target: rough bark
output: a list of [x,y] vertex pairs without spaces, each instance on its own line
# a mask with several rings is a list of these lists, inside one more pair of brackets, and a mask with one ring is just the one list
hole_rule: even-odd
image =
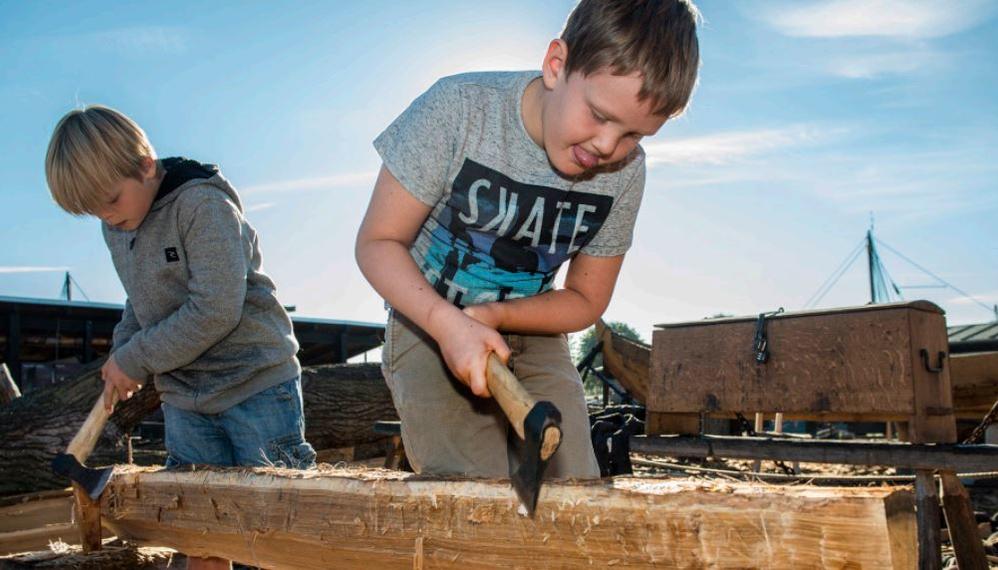
[[364,444],[387,441],[384,435],[374,434],[373,427],[376,421],[398,419],[389,391],[381,372],[379,364],[344,364],[307,368],[303,370],[303,393],[307,439],[316,450],[355,446],[360,447]]
[[[49,465],[57,453],[65,451],[69,442],[82,425],[102,389],[99,361],[88,367],[74,379],[39,390],[30,392],[0,408],[0,496],[67,487],[68,481],[53,474]],[[121,433],[114,425],[108,425],[89,462],[94,465],[118,460],[115,447]]]
[[[79,429],[101,391],[100,361],[85,368],[76,378],[44,389],[31,392],[0,408],[0,496],[63,488],[69,482],[51,473],[50,462],[57,453],[65,451],[69,442]],[[364,445],[385,441],[385,437],[374,433],[372,429],[375,421],[398,419],[378,364],[346,364],[305,368],[303,378],[307,438],[317,450],[355,446],[359,449],[382,450],[378,445]],[[139,422],[159,407],[159,395],[150,383],[128,401],[119,403],[87,464],[93,466],[127,462],[123,436],[132,432]]]
[[119,536],[145,545],[168,546],[190,555],[218,555],[250,565],[275,568],[633,568],[655,566],[666,568],[914,568],[915,536],[912,493],[900,488],[816,488],[622,477],[592,482],[545,482],[533,520],[519,513],[519,503],[507,480],[442,480],[383,470],[315,470],[302,473],[271,469],[168,472],[132,467],[119,467],[103,500],[106,524]]

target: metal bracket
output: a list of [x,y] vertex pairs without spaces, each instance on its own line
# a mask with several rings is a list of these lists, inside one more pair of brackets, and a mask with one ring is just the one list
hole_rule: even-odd
[[784,310],[781,306],[778,310],[767,313],[760,313],[756,322],[756,328],[753,343],[754,360],[758,364],[764,364],[769,360],[768,340],[766,330],[767,318],[782,313]]
[[941,373],[943,370],[945,357],[947,356],[945,351],[938,351],[938,366],[934,368],[931,364],[929,358],[929,354],[927,350],[923,348],[924,349],[920,349],[920,354],[924,366],[927,371],[933,373]]

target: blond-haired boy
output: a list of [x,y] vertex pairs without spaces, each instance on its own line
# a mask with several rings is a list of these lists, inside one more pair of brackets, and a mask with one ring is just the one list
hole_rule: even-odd
[[[315,452],[305,440],[298,347],[288,315],[278,300],[274,283],[262,270],[258,236],[244,217],[238,193],[214,166],[182,158],[157,159],[153,147],[139,125],[118,111],[97,105],[69,112],[55,127],[46,158],[46,176],[53,199],[68,213],[100,217],[106,243],[127,296],[123,317],[113,332],[112,352],[102,369],[105,401],[110,409],[112,392],[126,399],[152,376],[163,404],[168,468],[183,464],[238,465],[276,465],[300,469],[314,466]],[[231,563],[219,558],[189,558],[188,568],[229,568]]]
[[[358,264],[369,281],[391,306],[382,365],[401,419],[408,459],[418,472],[508,476],[514,454],[507,454],[507,422],[489,395],[485,380],[486,359],[491,352],[507,362],[535,399],[552,401],[562,412],[564,437],[547,473],[556,477],[599,477],[588,433],[588,417],[580,379],[572,363],[564,333],[588,328],[608,305],[632,232],[645,181],[644,154],[638,143],[686,108],[695,84],[699,65],[696,7],[685,0],[582,0],[571,14],[561,37],[550,42],[540,71],[463,74],[442,79],[418,98],[373,143],[384,161],[355,246]],[[563,289],[553,287],[556,273],[564,261],[570,262]]]

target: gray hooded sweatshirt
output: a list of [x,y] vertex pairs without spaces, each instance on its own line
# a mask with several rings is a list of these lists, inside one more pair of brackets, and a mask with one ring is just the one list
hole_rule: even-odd
[[179,408],[210,414],[219,413],[261,391],[300,375],[300,365],[295,355],[298,347],[289,317],[277,298],[274,283],[262,270],[258,235],[243,216],[243,208],[235,190],[215,167],[183,159],[163,159],[166,174],[161,189],[139,229],[125,232],[103,223],[103,235],[128,298],[122,318],[114,330],[112,355],[123,371],[135,380],[153,376],[162,400]]

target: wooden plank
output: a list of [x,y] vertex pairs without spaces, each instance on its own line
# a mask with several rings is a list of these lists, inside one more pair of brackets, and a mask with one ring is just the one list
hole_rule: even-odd
[[70,544],[78,544],[79,533],[75,523],[67,523],[53,524],[21,530],[5,532],[0,532],[0,556],[45,549],[51,542],[60,541]]
[[940,471],[943,493],[943,507],[951,540],[960,570],[988,570],[989,566],[986,557],[983,545],[979,537],[979,533],[969,495],[967,491],[953,471]]
[[672,434],[695,435],[699,434],[699,414],[693,414],[663,413],[646,410],[646,421],[645,432],[650,435],[657,434]]
[[101,512],[99,503],[91,499],[85,490],[73,482],[74,510],[74,520],[78,528],[79,541],[85,554],[99,550],[101,546],[102,538]]
[[50,524],[67,523],[72,520],[73,501],[70,489],[65,489],[31,494],[0,498],[0,533],[28,530]]
[[930,470],[917,470],[915,478],[918,543],[918,566],[920,570],[938,570],[942,569],[940,526],[940,511],[938,491],[934,476]]
[[[834,316],[844,314],[855,314],[870,311],[879,311],[900,308],[918,310],[937,313],[942,311],[938,305],[926,300],[914,300],[889,303],[883,303],[810,310],[793,311],[782,313],[779,318],[808,318],[816,316]],[[712,325],[722,325],[737,322],[755,322],[755,316],[733,316],[675,323],[666,323],[656,324],[655,328],[672,328],[697,327],[705,324]]]
[[[851,415],[908,421],[915,408],[914,363],[922,367],[918,352],[920,348],[934,350],[937,336],[945,341],[945,326],[941,311],[929,302],[851,308],[835,311],[787,313],[767,319],[770,359],[764,364],[755,363],[752,347],[757,322],[752,318],[707,320],[667,326],[654,332],[648,410],[659,412],[688,413],[708,412],[783,412],[788,419],[807,414],[834,418]],[[912,324],[915,314],[926,317],[915,328]],[[912,334],[931,334],[929,339],[911,338]],[[939,330],[926,329],[935,324]]]
[[952,469],[962,473],[993,471],[998,463],[998,447],[966,445],[918,445],[899,443],[870,443],[858,441],[834,441],[721,436],[636,436],[631,438],[630,448],[632,452],[671,457],[720,457],[752,460],[756,459],[861,465],[882,465],[913,469]]
[[979,420],[990,409],[998,395],[998,352],[980,352],[982,353],[955,354],[950,356],[950,372],[953,394],[953,409],[958,418],[964,419]]
[[616,333],[601,319],[595,324],[597,337],[603,344],[602,350],[604,367],[624,388],[631,395],[640,403],[646,402],[648,397],[651,354],[651,346],[622,336]]
[[405,473],[381,470],[352,471],[327,469],[301,472],[267,469],[182,472],[119,467],[103,500],[107,523],[119,536],[144,544],[173,547],[192,556],[220,556],[253,566],[288,568],[413,568],[453,568],[710,567],[790,568],[795,567],[912,568],[915,549],[913,495],[900,488],[818,488],[624,477],[592,482],[547,482],[541,491],[536,519],[519,514],[519,503],[507,480],[433,480]]

